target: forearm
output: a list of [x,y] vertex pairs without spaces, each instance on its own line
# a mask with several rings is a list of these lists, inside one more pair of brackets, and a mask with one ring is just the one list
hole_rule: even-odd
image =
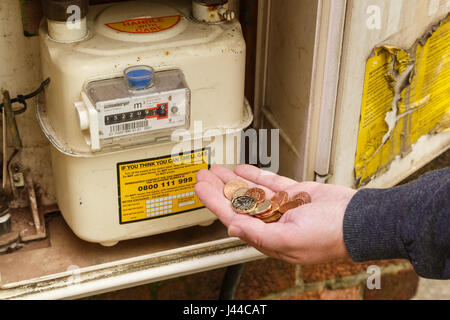
[[413,265],[416,272],[423,277],[441,279],[450,279],[450,168],[431,172],[406,185],[388,189],[364,189],[357,192],[348,205],[344,218],[344,239],[347,250],[354,261],[359,262],[373,260],[400,258],[409,259]]

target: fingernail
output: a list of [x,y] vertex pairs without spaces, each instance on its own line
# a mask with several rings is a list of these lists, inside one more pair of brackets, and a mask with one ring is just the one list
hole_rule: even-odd
[[234,226],[230,226],[228,230],[228,232],[229,236],[234,237],[241,237],[242,233],[242,230],[239,228]]

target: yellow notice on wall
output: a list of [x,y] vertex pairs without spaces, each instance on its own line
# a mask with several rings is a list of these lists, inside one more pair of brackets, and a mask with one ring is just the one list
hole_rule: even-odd
[[194,187],[196,183],[196,173],[202,169],[209,169],[211,156],[210,147],[201,150],[193,151],[187,154],[175,155],[122,163],[117,164],[118,183],[119,189],[119,216],[121,224],[163,217],[170,215],[184,213],[204,207],[194,192]]
[[366,184],[374,177],[388,168],[390,163],[398,156],[403,156],[411,150],[411,146],[423,135],[437,133],[449,130],[450,121],[450,21],[449,15],[430,32],[416,43],[412,49],[406,50],[390,46],[377,47],[367,62],[356,156],[355,161],[355,176],[358,186]]
[[127,33],[142,34],[154,33],[166,30],[171,28],[175,26],[179,23],[181,19],[181,15],[177,15],[173,16],[162,17],[152,18],[140,18],[106,24],[106,26],[114,30]]

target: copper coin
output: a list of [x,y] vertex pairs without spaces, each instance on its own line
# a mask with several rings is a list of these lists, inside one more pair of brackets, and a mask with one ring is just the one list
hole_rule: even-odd
[[241,196],[244,196],[245,194],[249,189],[248,187],[242,187],[244,188],[240,188],[235,191],[233,195],[233,199],[234,198]]
[[272,202],[272,206],[271,208],[272,212],[278,211],[280,207],[279,204],[273,201]]
[[239,213],[243,214],[250,213],[254,211],[256,207],[256,203],[254,199],[248,196],[239,196],[241,197],[237,197],[232,200],[232,204],[233,210]]
[[254,217],[255,217],[262,220],[270,217],[275,214],[276,211],[268,210],[268,211],[261,214],[254,215]]
[[245,181],[237,179],[233,180],[232,180],[227,183],[224,188],[224,194],[227,199],[231,201],[233,198],[234,193],[240,188],[249,187],[247,183]]
[[273,196],[271,200],[275,202],[280,206],[289,201],[289,197],[288,193],[284,191],[279,191],[281,192],[278,192]]
[[259,204],[258,203],[255,209],[252,214],[253,215],[257,215],[265,213],[271,210],[272,202],[269,200],[267,200],[263,202]]
[[265,191],[259,188],[251,188],[244,194],[251,197],[257,202],[257,204],[263,203],[265,200]]
[[263,219],[260,219],[264,222],[267,223],[271,223],[279,221],[282,216],[282,214],[280,212],[276,211],[273,215],[267,218]]
[[260,214],[255,215],[256,218],[262,219],[267,218],[275,214],[279,209],[278,203],[271,201],[271,206],[270,210],[267,211]]
[[286,203],[281,206],[280,205],[279,212],[283,214],[292,209],[298,208],[299,204],[297,201],[293,200],[293,201],[286,202]]
[[293,197],[293,200],[298,202],[300,206],[301,205],[304,205],[312,202],[312,200],[310,194],[306,192],[301,192],[297,194]]

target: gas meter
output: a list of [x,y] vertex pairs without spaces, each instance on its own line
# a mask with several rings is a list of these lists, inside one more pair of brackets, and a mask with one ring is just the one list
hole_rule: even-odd
[[[45,93],[45,100],[38,105],[37,114],[40,126],[52,145],[51,154],[57,201],[62,214],[71,229],[82,239],[107,245],[115,245],[118,241],[161,233],[197,225],[207,225],[216,218],[198,199],[194,191],[196,172],[222,160],[215,159],[217,154],[235,154],[234,161],[227,166],[232,167],[239,162],[240,132],[252,122],[251,111],[244,97],[245,45],[240,25],[228,7],[228,1],[173,0],[160,2],[143,0],[94,6],[82,11],[81,27],[74,31],[56,14],[57,10],[46,10],[48,23],[41,26],[41,52],[44,78],[50,77],[52,81]],[[238,137],[232,148],[215,142],[224,140],[225,134],[233,134]],[[182,138],[174,139],[177,132]]]
[[101,149],[103,145],[113,144],[115,138],[122,137],[128,139],[130,134],[152,133],[151,138],[155,139],[170,134],[174,128],[189,128],[190,93],[181,70],[170,70],[154,73],[153,68],[146,66],[133,66],[125,69],[123,77],[90,82],[81,93],[82,101],[75,103],[80,129],[84,131],[86,143],[90,145],[93,151]]

